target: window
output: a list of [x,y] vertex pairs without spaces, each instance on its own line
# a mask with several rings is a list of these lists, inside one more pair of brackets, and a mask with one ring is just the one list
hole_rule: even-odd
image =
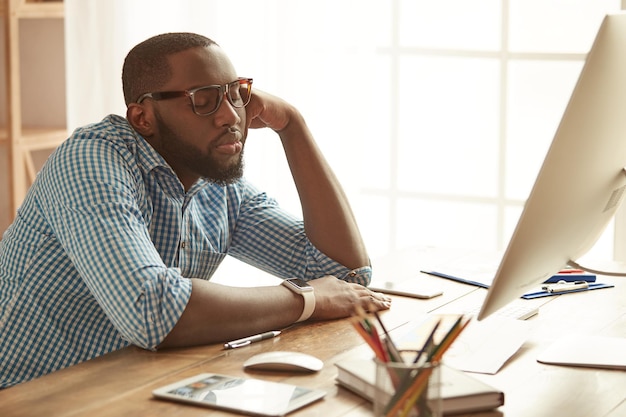
[[[369,244],[380,253],[417,244],[503,250],[507,244],[561,117],[604,14],[621,9],[619,1],[446,0],[442,1],[398,0],[391,3],[389,35],[381,35],[376,51],[376,68],[384,68],[388,74],[388,89],[380,85],[387,113],[378,120],[388,122],[388,149],[381,149],[381,136],[366,139],[371,177],[362,186],[357,212]],[[612,227],[594,250],[610,255],[612,248]]]
[[[120,68],[124,54],[137,42],[153,34],[173,30],[198,31],[216,40],[226,50],[241,75],[254,77],[255,86],[288,99],[302,111],[320,146],[346,188],[372,257],[412,245],[434,245],[502,250],[508,242],[603,16],[624,7],[619,0],[306,0],[182,2],[172,16],[170,3],[162,0],[113,1],[117,5],[89,6],[78,0],[66,0],[68,20],[68,76],[75,91],[103,91],[104,97],[119,89],[119,79],[99,90],[100,79],[88,79],[79,62],[101,62],[109,51],[97,45],[115,27],[116,49],[112,68]],[[273,133],[258,131],[246,146],[247,175],[287,207],[297,212],[299,204],[280,145]],[[80,119],[71,116],[91,109],[69,96],[69,120],[82,124],[101,119],[103,112]],[[130,6],[150,13],[150,25],[136,25]],[[108,112],[124,114],[121,92],[111,97]],[[612,228],[597,249],[610,254]],[[103,13],[72,13],[73,8],[104,7]],[[238,16],[235,22],[218,16]]]

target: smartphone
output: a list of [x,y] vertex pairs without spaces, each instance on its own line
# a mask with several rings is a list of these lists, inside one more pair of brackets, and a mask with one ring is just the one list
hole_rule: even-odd
[[439,287],[429,283],[420,282],[419,280],[406,280],[398,282],[387,281],[379,282],[372,282],[369,287],[372,290],[388,294],[398,295],[422,299],[428,299],[443,295],[443,290]]
[[237,377],[208,373],[204,373],[155,389],[152,393],[156,398],[182,402],[217,409],[257,416],[281,416],[307,405],[324,397],[326,393],[321,390],[306,388],[285,383],[268,381],[258,379]]

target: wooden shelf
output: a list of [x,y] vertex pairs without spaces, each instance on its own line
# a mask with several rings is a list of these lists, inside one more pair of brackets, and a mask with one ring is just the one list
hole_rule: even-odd
[[[59,120],[59,114],[51,113],[41,114],[42,109],[31,108],[33,94],[42,94],[46,103],[52,109],[65,108],[64,94],[59,101],[54,99],[60,95],[50,92],[47,86],[58,87],[56,76],[64,77],[63,27],[57,23],[52,24],[50,19],[64,19],[65,6],[63,1],[9,0],[0,0],[0,17],[4,20],[6,40],[5,60],[7,95],[7,126],[0,128],[0,138],[7,147],[9,166],[8,168],[12,219],[36,175],[38,165],[34,162],[41,159],[41,151],[51,151],[67,138],[67,128],[58,124],[65,124],[64,116]],[[40,123],[44,126],[35,128],[27,125]],[[41,53],[52,51],[56,53]],[[54,74],[51,80],[49,74]]]
[[23,149],[30,151],[35,151],[55,148],[61,144],[67,137],[67,129],[59,127],[61,128],[24,128],[20,142]]
[[[16,9],[12,12],[19,18],[64,18],[64,1],[19,1],[16,5]],[[4,16],[7,12],[8,9],[7,2],[12,0],[0,0],[0,16]]]
[[20,5],[16,12],[17,16],[21,18],[64,18],[64,2],[40,2],[36,3],[28,2]]

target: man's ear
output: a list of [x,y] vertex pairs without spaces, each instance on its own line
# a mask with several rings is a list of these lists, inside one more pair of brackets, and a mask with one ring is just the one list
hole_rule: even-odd
[[151,137],[154,133],[154,114],[148,109],[146,107],[136,103],[132,103],[128,105],[126,116],[129,122],[136,131],[144,137]]

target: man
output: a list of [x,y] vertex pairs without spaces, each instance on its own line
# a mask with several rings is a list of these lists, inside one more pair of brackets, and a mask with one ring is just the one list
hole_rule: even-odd
[[[349,316],[356,304],[376,310],[389,308],[389,298],[366,288],[371,273],[368,256],[346,198],[298,111],[282,100],[252,88],[252,79],[240,78],[220,46],[202,36],[183,32],[154,36],[132,49],[125,60],[122,77],[127,110],[126,119],[112,114],[99,123],[80,128],[49,158],[0,244],[0,387],[7,387],[132,344],[149,349],[220,342],[287,326],[297,321],[331,319]],[[303,222],[282,211],[275,202],[242,178],[242,155],[249,128],[265,127],[275,130],[282,143],[302,204]],[[313,294],[286,285],[244,288],[219,285],[208,280],[227,254],[286,279],[293,277],[309,281]]]

